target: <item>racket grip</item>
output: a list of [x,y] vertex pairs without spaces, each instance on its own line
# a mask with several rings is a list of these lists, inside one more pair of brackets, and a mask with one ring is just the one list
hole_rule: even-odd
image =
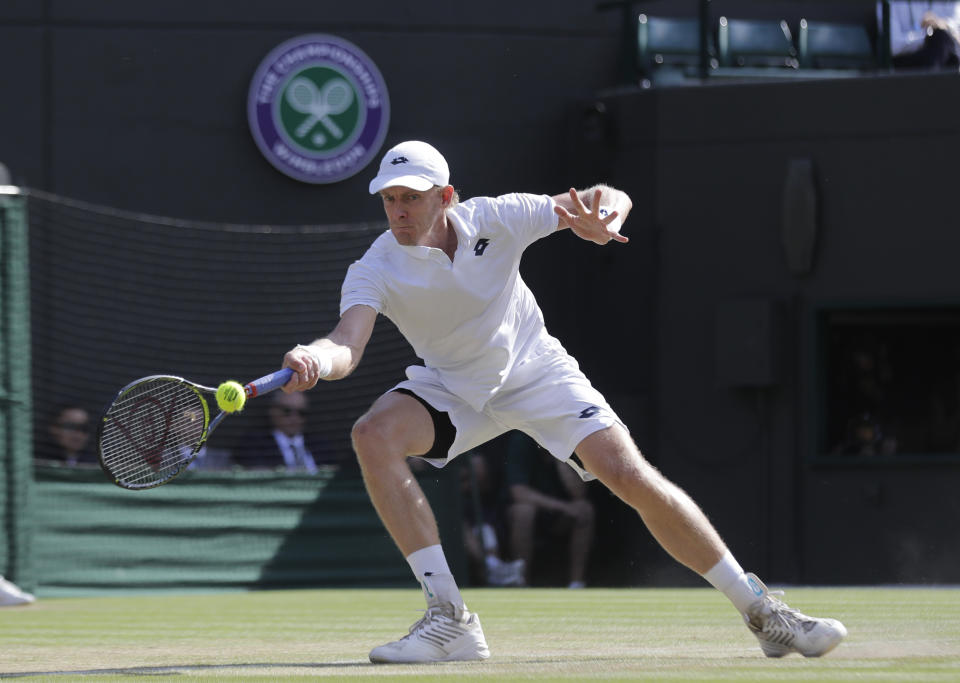
[[243,387],[247,398],[252,398],[278,389],[288,382],[294,371],[288,367],[282,369],[252,381],[248,383]]

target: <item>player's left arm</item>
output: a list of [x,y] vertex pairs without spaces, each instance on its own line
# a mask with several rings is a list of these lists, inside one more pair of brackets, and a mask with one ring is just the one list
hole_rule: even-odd
[[619,228],[626,219],[632,207],[632,202],[625,192],[602,184],[583,190],[570,189],[568,193],[559,194],[552,197],[555,203],[555,212],[558,217],[558,230],[569,228],[581,238],[602,245],[612,240],[623,243],[627,242],[628,238],[619,234]]

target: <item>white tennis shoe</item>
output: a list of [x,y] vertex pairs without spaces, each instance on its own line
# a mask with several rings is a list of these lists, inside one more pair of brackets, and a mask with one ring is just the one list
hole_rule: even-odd
[[450,603],[431,605],[421,619],[411,626],[408,634],[399,640],[377,647],[370,652],[370,661],[376,663],[419,663],[482,660],[489,658],[489,652],[478,616],[465,610],[457,609]]
[[782,595],[782,591],[771,593],[761,581],[753,574],[746,575],[761,589],[761,597],[753,603],[743,617],[748,627],[758,639],[762,650],[767,657],[782,657],[794,651],[807,657],[819,657],[834,649],[848,633],[842,623],[834,619],[813,618],[805,615],[787,605],[772,595]]
[[0,576],[0,606],[10,606],[27,604],[35,602],[35,597],[31,594],[24,591],[14,584]]
[[525,586],[525,562],[522,558],[509,562],[505,562],[491,555],[486,557],[487,583],[491,586]]

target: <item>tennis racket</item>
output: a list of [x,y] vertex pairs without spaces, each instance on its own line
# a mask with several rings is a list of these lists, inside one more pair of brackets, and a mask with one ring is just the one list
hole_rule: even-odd
[[[98,428],[99,459],[101,466],[115,484],[125,489],[136,490],[151,488],[165,484],[184,472],[197,455],[213,431],[229,413],[221,411],[213,418],[205,395],[215,395],[217,389],[196,384],[176,376],[154,375],[135,380],[121,389],[104,414]],[[293,371],[287,367],[243,385],[247,399],[278,389],[288,382]]]

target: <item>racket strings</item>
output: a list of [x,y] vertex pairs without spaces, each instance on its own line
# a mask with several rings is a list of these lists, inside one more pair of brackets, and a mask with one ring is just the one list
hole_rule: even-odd
[[154,378],[138,384],[128,390],[112,404],[104,417],[100,448],[103,465],[117,481],[129,487],[152,486],[172,478],[190,461],[206,430],[208,417],[204,400],[193,388],[174,379]]

